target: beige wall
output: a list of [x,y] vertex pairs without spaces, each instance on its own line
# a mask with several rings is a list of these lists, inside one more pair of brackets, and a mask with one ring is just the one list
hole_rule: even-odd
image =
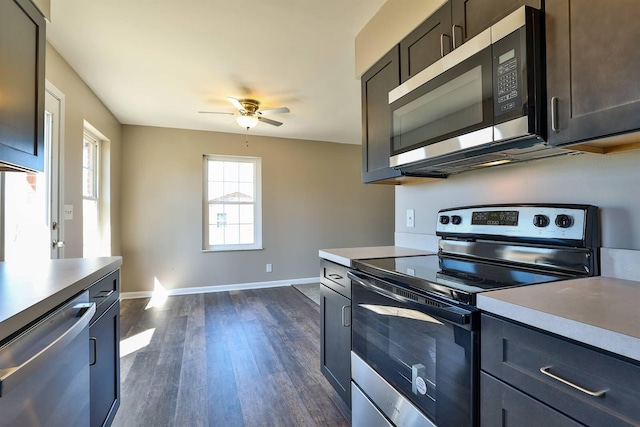
[[[152,290],[156,279],[165,289],[260,282],[314,277],[319,275],[318,249],[325,248],[382,245],[393,244],[394,190],[391,186],[361,185],[361,146],[253,136],[249,133],[249,148],[245,143],[245,135],[135,126],[123,126],[122,177],[122,248],[125,261],[122,272],[122,288],[124,292]],[[263,218],[263,251],[202,252],[202,167],[204,154],[219,154],[257,156],[262,158]],[[266,263],[273,263],[273,273],[265,273]]]
[[84,82],[48,42],[46,52],[46,79],[64,94],[64,153],[62,168],[64,187],[64,198],[60,203],[74,205],[74,218],[64,222],[65,258],[82,257],[82,152],[84,121],[87,121],[109,139],[109,143],[106,147],[110,160],[104,173],[110,179],[110,186],[102,186],[104,198],[110,200],[109,212],[111,223],[111,251],[113,255],[120,255],[120,204],[120,166],[122,127],[118,121]]
[[[637,217],[640,210],[640,189],[638,185],[640,177],[640,150],[626,153],[606,155],[586,154],[547,159],[509,166],[503,166],[460,174],[441,181],[400,187],[396,193],[396,231],[404,233],[434,234],[438,210],[458,206],[492,203],[567,203],[592,204],[600,207],[603,247],[640,250],[640,222]],[[415,209],[415,228],[410,229],[405,226],[406,209]]]

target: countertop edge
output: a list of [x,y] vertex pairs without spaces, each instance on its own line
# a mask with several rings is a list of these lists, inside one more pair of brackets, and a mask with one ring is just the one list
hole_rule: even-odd
[[119,268],[122,264],[122,257],[108,257],[112,260],[95,269],[78,280],[61,289],[49,296],[26,308],[1,322],[0,342],[14,334],[25,326],[36,320],[88,288],[93,284],[103,277]]
[[594,347],[635,360],[640,362],[640,339],[578,321],[501,300],[480,294],[477,301],[477,307],[483,311],[492,314],[552,333]]

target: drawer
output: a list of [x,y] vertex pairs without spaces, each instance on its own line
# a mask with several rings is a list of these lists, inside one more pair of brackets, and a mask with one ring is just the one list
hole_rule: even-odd
[[98,319],[104,311],[105,311],[110,307],[112,303],[119,299],[119,270],[116,270],[96,282],[88,288],[90,301],[96,303],[96,312],[92,319]]
[[578,421],[587,425],[625,426],[640,425],[640,388],[640,365],[578,344],[544,332],[483,314],[481,334],[481,368],[492,375]]
[[532,398],[481,371],[480,379],[481,393],[480,413],[481,427],[538,427],[542,426],[549,427],[579,427],[584,425],[577,422],[544,404]]
[[351,299],[351,284],[350,280],[347,276],[348,268],[344,266],[322,259],[321,260],[321,270],[320,275],[321,283],[348,298]]

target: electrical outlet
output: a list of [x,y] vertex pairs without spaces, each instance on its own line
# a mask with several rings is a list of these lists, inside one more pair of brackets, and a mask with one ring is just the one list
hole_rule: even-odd
[[406,226],[409,228],[414,228],[415,226],[415,213],[414,209],[407,209],[406,214]]
[[271,273],[272,271],[272,265],[273,264],[270,263],[266,264],[266,271],[267,273]]

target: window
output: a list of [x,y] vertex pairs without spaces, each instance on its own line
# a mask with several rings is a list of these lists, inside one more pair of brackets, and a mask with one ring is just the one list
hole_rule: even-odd
[[203,249],[215,251],[262,249],[261,225],[261,158],[251,157],[209,155],[204,157],[204,228]]
[[99,256],[101,245],[99,222],[99,163],[100,143],[98,139],[86,131],[83,138],[83,173],[82,177],[83,181],[83,256],[88,257]]

